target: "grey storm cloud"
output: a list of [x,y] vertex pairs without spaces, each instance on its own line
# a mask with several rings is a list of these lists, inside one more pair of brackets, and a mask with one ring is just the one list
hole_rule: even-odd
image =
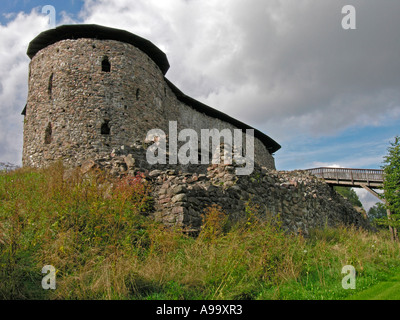
[[272,126],[276,126],[277,135],[282,127],[276,124],[287,124],[294,129],[301,131],[308,130],[315,135],[328,133],[354,125],[361,125],[398,114],[400,103],[399,87],[400,83],[400,61],[397,57],[400,50],[400,43],[398,33],[400,22],[397,15],[400,10],[400,2],[391,2],[353,1],[357,14],[357,30],[342,30],[341,25],[341,8],[347,2],[337,1],[275,1],[267,11],[269,15],[263,12],[260,0],[260,8],[244,7],[236,11],[236,19],[244,33],[240,55],[237,60],[242,62],[236,73],[236,77],[229,77],[229,87],[222,94],[218,92],[212,93],[208,99],[228,111],[259,127],[264,126],[266,131]]
[[[176,1],[161,5],[155,1],[137,1],[125,18],[112,14],[127,6],[126,1],[94,2],[86,7],[85,20],[92,22],[100,21],[126,28],[133,32],[139,31],[166,51],[172,66],[167,76],[187,94],[246,122],[253,125],[278,139],[291,139],[299,132],[306,132],[314,136],[334,133],[352,126],[381,125],[389,118],[400,117],[400,60],[398,56],[400,49],[399,33],[400,21],[397,16],[400,11],[400,2],[389,0],[378,1],[366,0],[356,0],[351,2],[356,10],[356,30],[343,30],[341,23],[343,18],[342,9],[349,2],[334,0],[319,1],[313,0],[282,0],[268,1],[262,0],[240,1]],[[141,21],[152,21],[146,26]]]

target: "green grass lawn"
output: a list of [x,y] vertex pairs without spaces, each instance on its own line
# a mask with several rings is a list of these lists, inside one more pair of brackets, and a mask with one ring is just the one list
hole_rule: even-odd
[[400,300],[400,275],[385,281],[381,282],[364,291],[363,291],[348,298],[350,300]]

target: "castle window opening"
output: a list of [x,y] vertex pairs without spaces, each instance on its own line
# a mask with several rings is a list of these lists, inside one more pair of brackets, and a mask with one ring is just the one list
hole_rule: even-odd
[[52,73],[49,78],[48,87],[48,94],[50,98],[52,97],[52,93],[53,79],[53,73]]
[[50,122],[49,122],[45,130],[45,134],[44,141],[45,144],[50,144],[52,140],[52,126]]
[[104,135],[109,135],[110,133],[109,121],[107,120],[105,120],[101,127],[101,134]]
[[111,65],[108,59],[108,57],[104,57],[102,61],[102,71],[105,72],[110,72],[111,68]]

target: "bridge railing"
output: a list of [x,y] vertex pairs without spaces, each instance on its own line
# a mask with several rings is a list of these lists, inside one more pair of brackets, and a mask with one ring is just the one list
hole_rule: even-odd
[[348,181],[355,182],[355,181],[360,182],[364,182],[368,183],[373,182],[378,182],[383,183],[383,170],[377,169],[361,169],[343,168],[321,167],[320,168],[316,168],[305,170],[316,176],[322,178],[326,180]]

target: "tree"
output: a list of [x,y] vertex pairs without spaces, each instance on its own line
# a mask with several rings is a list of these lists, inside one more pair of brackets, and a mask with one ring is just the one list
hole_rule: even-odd
[[378,223],[381,219],[385,219],[387,215],[387,210],[385,206],[382,202],[377,202],[375,205],[370,208],[367,214],[369,221],[373,224],[377,226],[379,225]]
[[352,188],[348,187],[339,186],[335,186],[334,189],[337,192],[345,198],[349,200],[353,206],[360,207],[362,207],[362,204],[358,197],[356,193]]
[[398,241],[397,230],[400,226],[400,137],[396,136],[394,142],[391,142],[388,148],[388,154],[384,158],[383,164],[384,176],[384,181],[383,185],[384,193],[384,197],[388,214],[387,218],[383,221],[388,225],[392,233],[392,238]]

